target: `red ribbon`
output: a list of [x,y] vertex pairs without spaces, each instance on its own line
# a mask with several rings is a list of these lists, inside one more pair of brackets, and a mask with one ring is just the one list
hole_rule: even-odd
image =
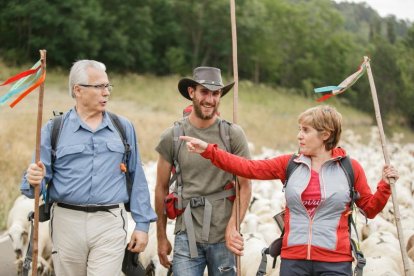
[[1,84],[0,85],[1,86],[3,86],[16,81],[22,78],[33,74],[37,72],[41,67],[41,65],[38,66],[38,67],[34,69],[30,69],[26,71],[20,73],[16,75],[11,77],[5,81]]
[[318,99],[317,98],[317,102],[322,102],[328,99],[333,96],[335,95],[331,93],[332,94],[327,94]]
[[23,93],[19,95],[19,97],[14,100],[9,106],[12,108],[18,103],[31,92],[38,87],[44,82],[46,76],[46,72],[44,71],[40,78],[30,87],[24,92]]

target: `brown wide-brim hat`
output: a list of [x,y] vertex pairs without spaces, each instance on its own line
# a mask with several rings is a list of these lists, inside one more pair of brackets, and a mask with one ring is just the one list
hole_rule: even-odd
[[231,83],[225,86],[223,84],[221,74],[221,70],[217,68],[211,67],[196,67],[193,72],[193,79],[188,78],[184,78],[179,81],[178,85],[178,89],[182,96],[190,100],[192,100],[188,92],[188,87],[194,87],[197,85],[201,85],[211,91],[216,91],[220,89],[222,90],[221,98],[228,93],[234,85],[234,82]]

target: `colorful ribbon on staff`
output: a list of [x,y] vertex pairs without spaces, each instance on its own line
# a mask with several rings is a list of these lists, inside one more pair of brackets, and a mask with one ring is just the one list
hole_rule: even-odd
[[325,101],[331,97],[344,92],[349,88],[366,72],[366,68],[368,60],[362,63],[359,67],[357,71],[348,77],[337,86],[329,86],[317,88],[314,89],[314,92],[317,93],[329,92],[317,100],[319,102]]
[[42,69],[41,62],[40,60],[33,65],[31,69],[28,70],[15,75],[7,79],[7,80],[0,84],[2,86],[10,84],[16,82],[11,88],[9,92],[4,95],[0,97],[0,106],[6,104],[13,96],[17,95],[19,96],[8,105],[12,108],[31,92],[41,85],[45,80],[46,75],[46,71]]

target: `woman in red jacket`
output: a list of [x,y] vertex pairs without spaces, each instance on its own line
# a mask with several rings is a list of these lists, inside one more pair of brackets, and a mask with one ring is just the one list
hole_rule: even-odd
[[[346,157],[346,152],[337,146],[340,139],[342,118],[341,114],[332,107],[325,105],[310,108],[298,116],[299,132],[297,136],[300,154],[292,162],[298,162],[298,166],[289,178],[285,191],[286,200],[285,231],[282,246],[280,275],[352,275],[352,255],[349,235],[348,220],[351,200],[349,186],[346,175],[340,164],[339,159]],[[285,182],[287,165],[292,155],[284,155],[264,160],[248,160],[231,154],[213,145],[192,137],[182,136],[181,139],[187,141],[187,147],[190,152],[200,153],[202,157],[209,159],[216,166],[224,170],[245,178],[266,180],[273,179],[279,179]],[[385,165],[375,194],[370,191],[364,171],[359,163],[355,159],[350,159],[354,173],[354,186],[359,196],[356,202],[357,206],[362,209],[368,218],[374,218],[384,207],[391,193],[389,185],[389,177],[397,180],[399,176],[397,170],[392,166]],[[243,241],[240,235],[240,252],[243,248]]]

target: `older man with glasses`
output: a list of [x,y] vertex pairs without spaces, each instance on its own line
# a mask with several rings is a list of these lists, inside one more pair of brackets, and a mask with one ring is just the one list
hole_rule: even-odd
[[[41,162],[30,164],[23,178],[21,189],[23,194],[33,198],[33,186],[40,185],[43,193],[47,190],[53,203],[51,214],[51,235],[53,243],[53,261],[56,275],[119,275],[126,245],[128,222],[124,203],[129,203],[132,216],[136,224],[128,248],[133,252],[142,252],[147,245],[149,224],[157,219],[151,206],[148,185],[141,164],[134,126],[126,119],[105,111],[112,88],[107,76],[105,64],[91,60],[79,60],[72,66],[69,77],[69,94],[75,99],[76,105],[62,116],[56,149],[52,150],[51,135],[54,121],[49,121],[42,130],[41,153]],[[113,115],[120,124],[126,137],[122,136]],[[127,179],[132,188],[128,190]]]

